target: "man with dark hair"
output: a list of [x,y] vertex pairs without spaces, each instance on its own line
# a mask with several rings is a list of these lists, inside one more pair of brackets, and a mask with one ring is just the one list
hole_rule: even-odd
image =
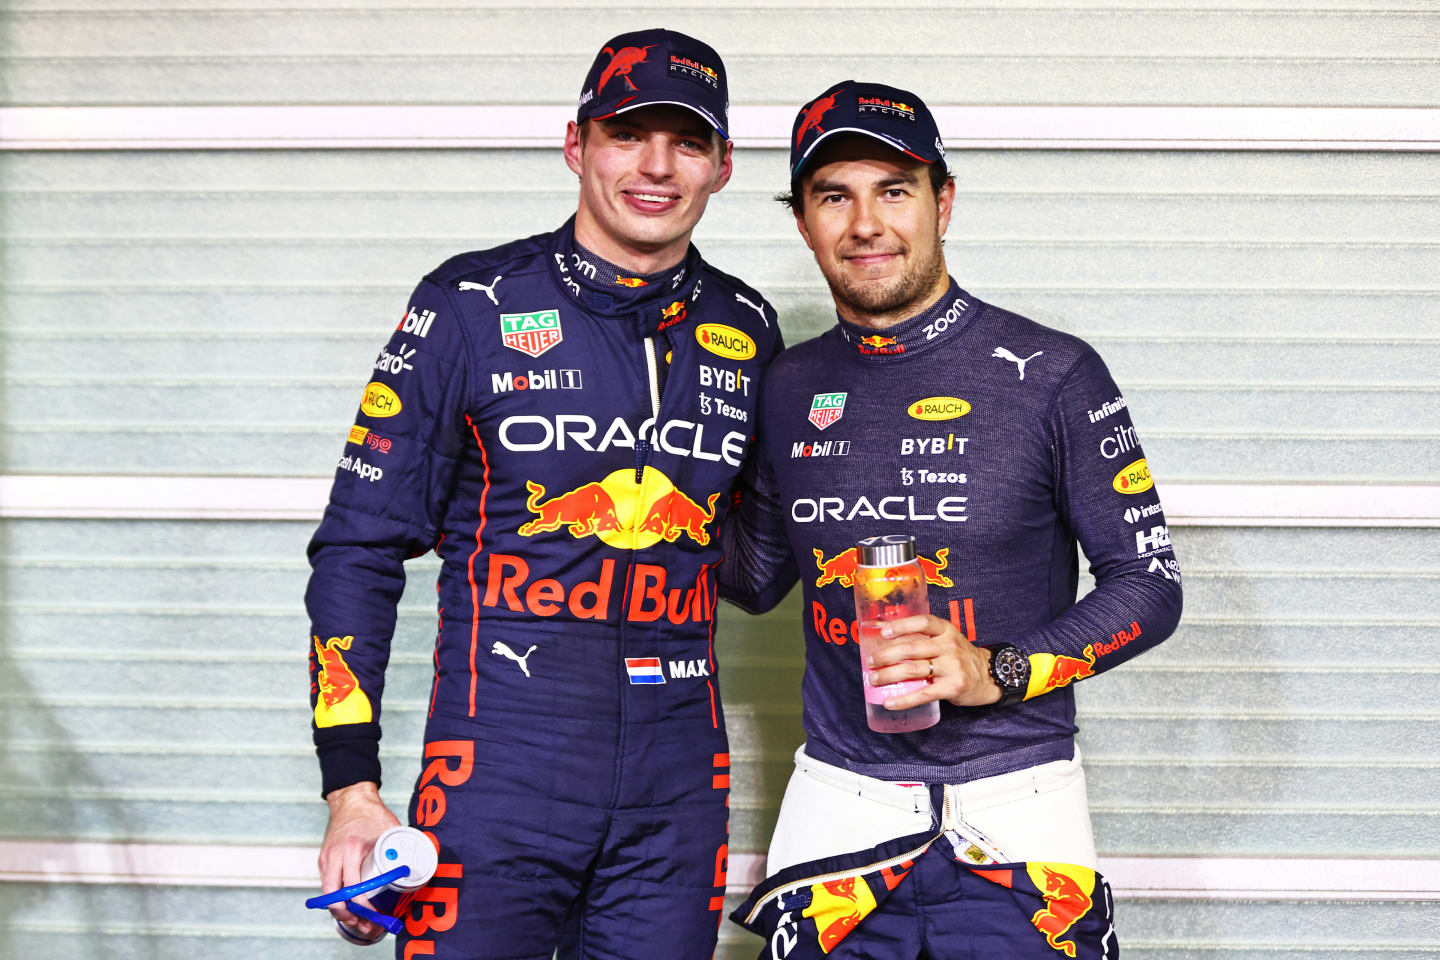
[[[718,536],[750,445],[763,370],[782,345],[773,310],[754,290],[703,261],[689,239],[710,198],[731,176],[725,72],[719,54],[701,41],[664,29],[618,35],[596,56],[565,138],[564,159],[580,180],[577,213],[558,230],[448,260],[422,280],[377,362],[339,466],[326,513],[309,547],[314,734],[330,818],[319,861],[324,891],[355,883],[375,838],[397,820],[379,799],[379,705],[406,559],[435,549],[442,561],[437,588],[439,620],[422,764],[408,818],[435,842],[441,863],[434,879],[403,906],[397,956],[505,960],[567,958],[709,957],[714,951],[726,881],[728,753],[713,645]],[[379,929],[336,906],[343,933],[368,941]]]
[[[767,376],[753,491],[726,529],[722,594],[757,612],[773,606],[790,586],[795,557],[803,567],[806,669],[802,688],[806,742],[798,752],[769,851],[768,878],[732,917],[765,938],[770,958],[821,958],[845,941],[849,955],[902,960],[964,956],[1031,958],[1116,956],[1109,888],[1098,872],[1075,726],[1074,682],[1113,668],[1166,638],[1179,622],[1180,577],[1156,492],[1124,400],[1097,353],[1081,340],[978,300],[950,278],[942,245],[956,195],[934,119],[918,96],[888,86],[847,80],[802,108],[793,129],[791,210],[834,297],[837,326],[778,357]],[[887,639],[862,663],[853,596],[862,537],[910,535],[928,585],[930,614],[870,625]],[[866,724],[867,698],[894,712],[939,703],[939,722],[904,733],[878,733]],[[1089,560],[1097,588],[1077,602],[1077,541]]]

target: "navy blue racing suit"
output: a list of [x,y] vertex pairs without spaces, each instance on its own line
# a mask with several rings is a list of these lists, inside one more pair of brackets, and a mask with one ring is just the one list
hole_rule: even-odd
[[[1161,505],[1124,398],[1097,353],[1081,340],[975,299],[952,282],[944,297],[920,315],[879,332],[845,323],[785,351],[767,375],[754,492],[724,531],[730,560],[722,572],[722,595],[752,610],[765,610],[783,597],[792,554],[803,586],[805,752],[815,759],[878,779],[954,785],[1074,757],[1075,682],[1115,667],[1158,643],[1175,629],[1181,610],[1180,576]],[[1010,706],[958,707],[942,700],[939,724],[903,735],[875,733],[866,724],[852,591],[858,539],[885,534],[913,534],[927,580],[930,609],[977,645],[1014,644],[1031,662],[1026,699]],[[785,884],[762,887],[738,918],[754,924],[757,903],[777,907],[803,869],[795,867]],[[1077,541],[1089,561],[1097,588],[1077,602]],[[1030,956],[1023,939],[1037,934],[1023,923],[1006,956]],[[1106,923],[1092,944],[1098,957]],[[1054,954],[1042,939],[1036,956]],[[878,862],[860,855],[855,867]]]
[[679,266],[658,276],[629,277],[582,250],[573,240],[573,221],[557,231],[451,259],[423,279],[378,360],[343,451],[327,510],[309,548],[312,700],[324,792],[381,776],[377,757],[383,681],[407,559],[434,549],[443,561],[437,586],[439,621],[422,767],[410,808],[410,823],[431,834],[440,849],[440,873],[409,905],[397,956],[549,959],[558,944],[563,957],[709,956],[714,950],[727,864],[728,754],[713,645],[718,537],[752,441],[763,370],[782,345],[773,310],[753,290],[704,263],[693,246]]

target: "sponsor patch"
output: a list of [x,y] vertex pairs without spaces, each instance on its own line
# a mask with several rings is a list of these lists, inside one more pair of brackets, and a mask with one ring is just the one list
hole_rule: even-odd
[[718,72],[711,66],[691,57],[670,53],[668,71],[671,76],[683,77],[706,86],[715,91],[719,89]]
[[906,120],[912,123],[916,123],[916,116],[914,107],[906,103],[888,98],[857,96],[858,112],[862,114],[867,113],[873,113]]
[[503,345],[536,358],[564,340],[558,308],[527,313],[500,314]]
[[391,439],[375,433],[367,428],[353,424],[348,439],[349,443],[365,446],[372,450],[380,453],[387,454],[391,451],[393,444]]
[[384,384],[373,380],[366,386],[361,406],[362,412],[369,416],[377,418],[384,418],[396,415],[402,410],[402,404],[398,396],[391,388]]
[[1113,489],[1123,494],[1138,494],[1152,489],[1154,485],[1146,459],[1142,458],[1128,465],[1116,474],[1112,482]]
[[812,399],[812,405],[807,418],[817,429],[824,430],[842,418],[845,404],[848,394],[844,392],[815,394]]
[[969,413],[972,408],[970,403],[960,398],[944,396],[934,396],[910,403],[907,408],[908,415],[915,419],[930,421],[939,421],[959,418]]
[[796,442],[792,444],[791,453],[791,459],[817,457],[843,456],[848,455],[850,448],[850,441],[846,440],[832,440],[834,441]]
[[426,337],[436,315],[434,311],[426,310],[418,314],[413,307],[410,307],[397,326],[397,331],[411,334],[422,339]]
[[698,343],[705,349],[713,354],[731,359],[742,360],[756,356],[756,346],[754,341],[740,330],[724,324],[712,323],[705,323],[697,326],[695,335]]

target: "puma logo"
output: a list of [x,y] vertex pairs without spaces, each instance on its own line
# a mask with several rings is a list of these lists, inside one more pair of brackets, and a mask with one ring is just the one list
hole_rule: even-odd
[[1019,372],[1019,379],[1023,381],[1025,378],[1025,365],[1028,361],[1037,357],[1043,355],[1043,351],[1038,351],[1028,357],[1021,359],[1004,347],[996,347],[991,355],[992,357],[1004,359],[1017,365]]
[[748,306],[757,312],[760,316],[768,329],[769,324],[764,312],[763,307],[750,301],[740,293],[736,293],[735,297],[737,301]]
[[498,306],[498,300],[494,291],[497,284],[502,279],[502,275],[497,275],[489,286],[477,282],[467,281],[463,281],[458,284],[458,290],[462,291],[475,290],[479,290],[485,292],[494,305]]
[[529,656],[537,649],[537,645],[532,645],[523,656],[517,655],[505,642],[497,641],[492,646],[492,654],[500,655],[517,662],[527,679],[531,676],[527,662]]

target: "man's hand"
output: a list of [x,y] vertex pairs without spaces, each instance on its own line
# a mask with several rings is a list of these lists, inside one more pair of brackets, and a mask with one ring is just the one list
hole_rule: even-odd
[[[327,893],[360,881],[363,862],[382,832],[399,824],[398,818],[381,802],[376,782],[360,782],[333,791],[325,797],[330,809],[329,821],[318,859],[322,893]],[[358,918],[347,909],[343,902],[329,906],[330,913],[362,939],[373,939],[382,932],[379,926]]]
[[1001,691],[989,674],[990,650],[972,645],[950,622],[931,615],[904,618],[888,622],[880,632],[888,641],[874,653],[866,665],[872,687],[908,680],[932,680],[925,688],[886,701],[884,705],[888,710],[904,710],[943,698],[958,706],[977,706],[999,702]]

